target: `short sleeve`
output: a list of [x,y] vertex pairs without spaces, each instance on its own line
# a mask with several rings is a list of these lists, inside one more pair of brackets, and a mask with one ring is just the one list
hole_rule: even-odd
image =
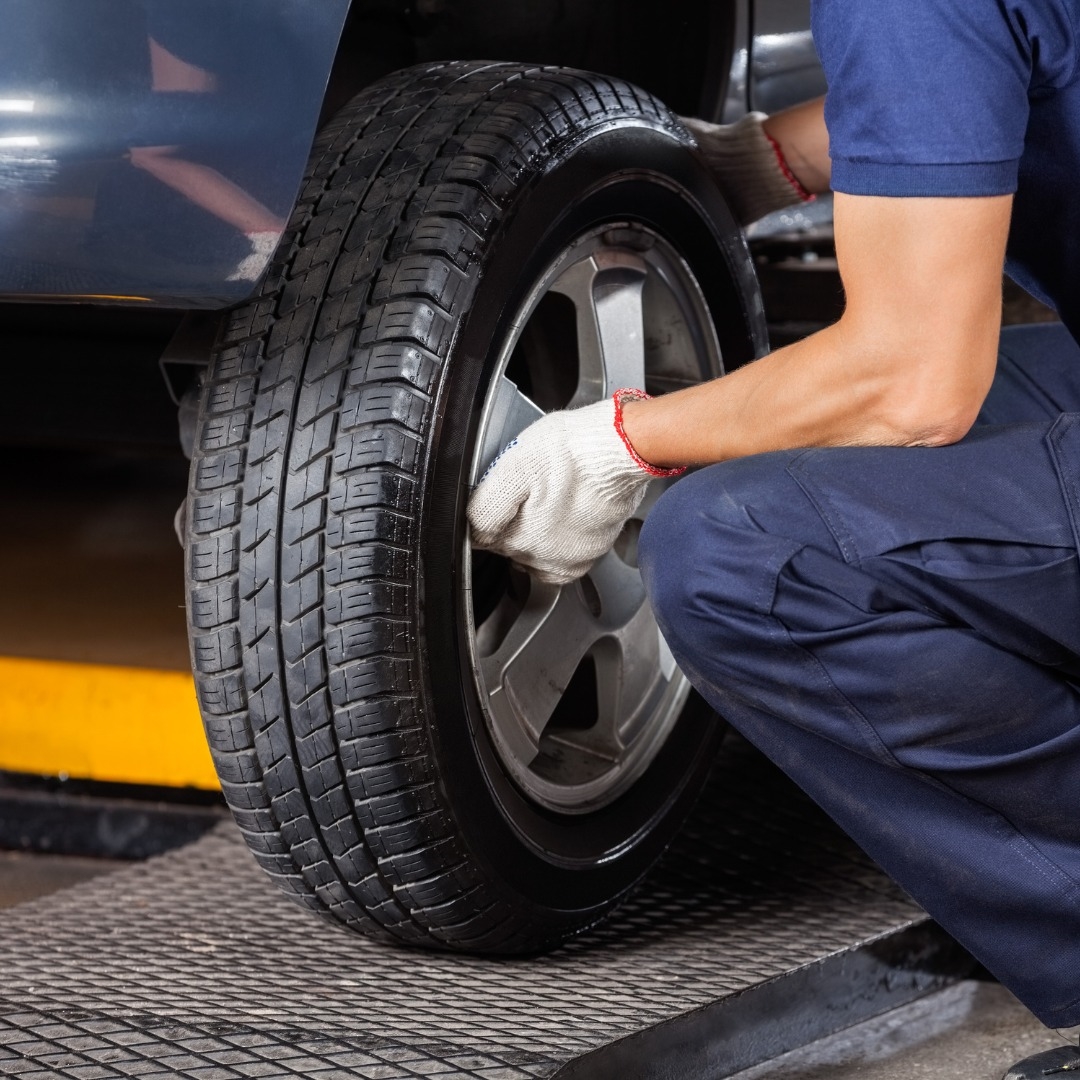
[[1007,194],[1016,191],[1019,162],[1024,150],[1031,94],[1049,91],[1074,78],[1075,56],[1072,16],[1064,0],[813,0],[813,35],[827,78],[826,122],[829,130],[834,190],[857,195],[918,196],[983,196]]

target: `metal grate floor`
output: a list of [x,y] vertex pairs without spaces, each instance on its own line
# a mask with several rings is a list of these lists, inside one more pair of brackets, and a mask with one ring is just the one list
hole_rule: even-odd
[[230,823],[190,846],[0,915],[0,1074],[35,1080],[314,1078],[522,1080],[533,1077],[719,1078],[939,987],[967,969],[956,947],[788,782],[744,743],[730,739],[693,821],[637,894],[606,924],[548,957],[511,961],[464,958],[392,948],[340,931],[293,907],[259,872]]

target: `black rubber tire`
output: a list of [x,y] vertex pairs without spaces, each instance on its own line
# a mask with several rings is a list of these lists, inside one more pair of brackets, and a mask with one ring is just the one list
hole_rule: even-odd
[[626,83],[583,73],[518,65],[449,63],[402,71],[366,89],[320,136],[295,214],[259,296],[229,317],[203,390],[187,510],[189,618],[197,692],[224,793],[257,860],[297,902],[357,929],[409,943],[492,953],[532,952],[554,945],[603,916],[652,864],[684,818],[708,771],[721,728],[698,704],[686,709],[656,760],[630,790],[596,813],[562,816],[529,803],[502,772],[486,735],[464,647],[457,570],[465,524],[466,474],[495,343],[530,284],[566,238],[606,220],[640,219],[666,236],[694,267],[717,325],[729,370],[765,347],[761,308],[746,246],[681,126],[659,102]]

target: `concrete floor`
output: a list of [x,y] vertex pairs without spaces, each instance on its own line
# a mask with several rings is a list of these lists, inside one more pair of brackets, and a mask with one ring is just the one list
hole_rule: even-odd
[[0,910],[76,885],[81,882],[111,871],[127,864],[114,860],[65,856],[53,856],[0,850]]
[[1012,1064],[1024,1057],[1065,1043],[1065,1037],[1040,1025],[1010,993],[996,983],[967,981],[740,1074],[731,1080],[921,1080],[999,1080]]

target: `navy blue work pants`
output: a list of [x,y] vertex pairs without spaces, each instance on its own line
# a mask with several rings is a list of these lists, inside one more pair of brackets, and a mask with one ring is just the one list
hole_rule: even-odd
[[772,453],[708,467],[673,485],[650,514],[640,539],[639,560],[659,623],[681,667],[714,708],[804,788],[864,849],[1048,1026],[1080,1025],[1080,350],[1062,326],[1006,329],[996,379],[977,426],[961,443],[945,448],[834,448]]

